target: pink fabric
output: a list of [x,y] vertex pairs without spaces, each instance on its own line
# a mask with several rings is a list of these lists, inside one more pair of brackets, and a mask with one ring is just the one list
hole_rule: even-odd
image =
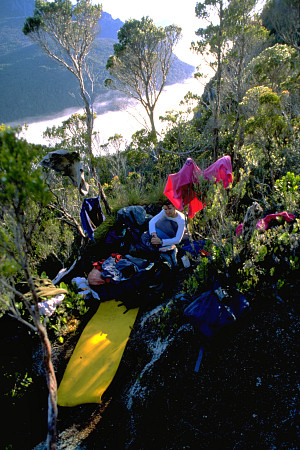
[[243,223],[242,223],[238,225],[236,229],[236,235],[238,236],[242,233],[243,227]]
[[203,172],[191,158],[187,158],[185,163],[181,170],[177,173],[169,175],[165,188],[164,193],[178,210],[182,211],[185,205],[188,205],[188,217],[192,218],[198,211],[202,210],[205,205],[197,198],[195,193],[192,188],[192,183],[199,183],[199,178],[202,174],[207,179],[215,178],[217,182],[222,180],[225,189],[233,181],[231,161],[230,156],[224,156],[211,165]]
[[231,160],[230,156],[224,156],[218,160],[206,169],[205,168],[204,175],[205,179],[211,179],[213,176],[216,180],[216,182],[223,181],[223,185],[226,189],[233,180]]
[[191,158],[187,158],[185,163],[181,170],[177,173],[169,175],[164,191],[164,193],[178,210],[182,211],[184,209],[184,205],[188,205],[188,217],[193,217],[199,210],[203,209],[203,203],[197,198],[195,193],[192,188],[192,183],[198,183],[199,176],[203,174],[202,170],[201,170]]
[[[276,219],[279,217],[283,217],[284,220],[288,222],[295,220],[295,215],[288,213],[286,211],[279,213],[270,214],[265,217],[257,222],[256,229],[258,229],[262,231],[264,231],[268,228],[269,224],[272,219]],[[238,237],[241,233],[243,229],[243,224],[239,224],[237,228],[236,229],[236,233]]]
[[295,216],[293,214],[285,212],[278,213],[272,214],[267,215],[266,217],[258,221],[257,226],[257,228],[264,231],[265,230],[268,228],[269,224],[272,219],[276,219],[279,217],[283,217],[284,220],[288,222],[295,220]]

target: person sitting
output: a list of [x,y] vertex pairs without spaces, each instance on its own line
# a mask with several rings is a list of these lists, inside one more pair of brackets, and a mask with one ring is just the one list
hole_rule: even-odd
[[151,244],[161,252],[171,252],[171,259],[173,264],[176,265],[176,245],[180,243],[184,235],[186,229],[185,224],[185,219],[184,214],[175,209],[175,206],[168,199],[163,202],[163,207],[162,211],[152,218],[149,222],[149,233],[151,237],[150,240]]

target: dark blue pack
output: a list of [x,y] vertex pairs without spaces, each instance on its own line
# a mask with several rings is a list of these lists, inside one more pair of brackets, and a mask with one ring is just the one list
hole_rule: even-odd
[[184,310],[184,314],[188,317],[191,324],[201,331],[206,337],[210,338],[214,336],[224,327],[235,323],[249,308],[249,303],[242,293],[233,287],[224,289],[219,285],[214,285],[213,289],[205,292],[196,297]]

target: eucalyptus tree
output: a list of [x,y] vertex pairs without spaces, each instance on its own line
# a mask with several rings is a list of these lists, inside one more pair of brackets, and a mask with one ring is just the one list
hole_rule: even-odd
[[150,123],[150,129],[154,137],[156,137],[156,130],[154,116],[155,107],[166,83],[168,74],[174,59],[173,51],[181,36],[181,28],[175,25],[171,25],[164,28],[154,24],[152,19],[148,17],[144,17],[140,20],[132,19],[126,22],[118,33],[118,43],[114,45],[114,54],[108,58],[106,67],[110,74],[110,78],[106,79],[106,86],[120,91],[136,100],[144,107]]
[[[23,33],[39,46],[47,56],[66,69],[76,77],[79,85],[80,94],[83,104],[86,117],[86,149],[89,159],[89,164],[91,175],[95,177],[96,173],[93,163],[92,143],[94,114],[93,111],[93,104],[94,74],[90,64],[89,56],[94,46],[97,35],[99,31],[99,22],[102,12],[102,6],[98,4],[93,5],[91,0],[77,0],[74,7],[71,0],[55,0],[50,2],[42,0],[35,0],[35,8],[33,16],[26,18],[23,28]],[[110,210],[103,191],[99,182],[100,193],[105,203],[106,209]]]
[[106,155],[106,157],[109,162],[111,177],[112,178],[124,179],[126,175],[127,164],[124,147],[125,147],[126,143],[122,135],[116,134],[113,136],[109,137],[107,143],[101,145],[101,150],[103,150]]
[[[198,53],[205,57],[209,55],[209,65],[215,70],[215,76],[212,81],[212,98],[209,99],[212,112],[213,156],[215,161],[218,157],[220,146],[222,95],[227,93],[229,85],[230,96],[238,106],[245,93],[245,69],[250,60],[263,45],[266,40],[266,36],[253,12],[259,0],[205,0],[196,4],[195,12],[197,17],[202,20],[204,26],[195,31],[198,38],[197,42],[192,42],[192,48]],[[233,140],[234,141],[238,129],[240,114],[239,105],[237,109]],[[200,72],[195,76],[201,76]]]
[[91,138],[93,126],[93,107],[92,103],[93,87],[93,75],[90,69],[88,61],[88,56],[92,49],[98,32],[98,22],[101,16],[102,8],[100,5],[92,5],[91,0],[77,0],[76,5],[73,7],[71,0],[55,0],[51,2],[40,0],[36,0],[34,13],[33,17],[26,18],[23,28],[23,33],[29,37],[34,42],[39,45],[45,54],[60,65],[64,67],[76,77],[78,81],[80,89],[80,93],[84,106],[86,117],[87,129],[89,133],[88,151],[91,155],[92,150],[91,145]]
[[[258,0],[231,0],[225,13],[225,22],[227,31],[227,35],[231,43],[231,47],[226,56],[226,65],[223,74],[223,84],[226,97],[233,107],[235,117],[232,129],[232,136],[231,149],[233,149],[235,144],[243,108],[242,100],[250,84],[248,67],[251,60],[255,57],[270,44],[269,34],[267,30],[262,26],[258,16],[253,12]],[[242,145],[242,132],[239,139],[238,145]]]
[[269,0],[266,5],[262,14],[263,22],[267,28],[276,33],[279,38],[285,43],[289,45],[297,51],[299,61],[300,59],[300,4],[299,0]]
[[[196,4],[195,11],[197,18],[201,19],[208,26],[199,28],[195,33],[198,37],[197,42],[192,42],[192,47],[195,52],[204,56],[209,54],[212,59],[209,64],[214,70],[216,74],[215,89],[215,99],[213,109],[213,159],[217,161],[219,152],[219,139],[220,125],[219,121],[221,106],[221,83],[224,65],[225,54],[228,49],[228,37],[226,31],[225,16],[225,11],[228,6],[228,0],[205,0]],[[199,72],[196,76],[202,76]]]

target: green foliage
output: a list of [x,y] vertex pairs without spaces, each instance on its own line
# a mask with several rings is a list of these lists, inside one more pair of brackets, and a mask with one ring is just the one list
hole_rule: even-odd
[[295,163],[299,158],[298,144],[299,140],[298,126],[292,126],[295,120],[290,118],[285,106],[285,97],[284,92],[281,96],[274,92],[271,88],[263,86],[258,86],[247,91],[242,103],[247,108],[249,116],[242,125],[244,128],[245,137],[244,144],[241,148],[240,153],[249,161],[252,168],[257,167],[261,173],[260,177],[260,181],[268,183],[273,188],[276,178],[283,175],[286,170],[294,170]]
[[68,225],[60,222],[55,216],[46,219],[40,223],[37,231],[33,237],[33,248],[34,252],[32,256],[33,260],[41,262],[46,260],[49,255],[53,255],[59,261],[64,265],[64,262],[69,260],[72,253],[74,240],[74,234]]
[[[92,5],[90,0],[78,0],[73,8],[71,0],[56,0],[49,2],[42,0],[35,0],[35,5],[34,16],[26,19],[24,24],[23,31],[25,35],[32,33],[36,33],[41,30],[49,31],[52,21],[56,22],[57,27],[53,34],[62,26],[63,26],[65,33],[64,39],[67,41],[69,38],[71,44],[70,49],[76,40],[86,29],[86,22],[89,21],[91,29],[94,28],[101,16],[102,7],[99,5]],[[72,44],[72,39],[76,36],[76,37]]]
[[[103,245],[105,245],[105,239],[108,233],[116,223],[116,218],[114,214],[112,216],[108,216],[105,221],[101,224],[101,226],[96,229],[94,234],[96,243],[100,243],[103,242]],[[114,211],[116,211],[115,208]]]
[[69,286],[65,285],[64,283],[60,283],[58,287],[68,290],[68,294],[62,303],[57,308],[54,314],[49,317],[42,318],[45,324],[46,322],[51,341],[56,341],[62,344],[66,336],[75,332],[80,322],[80,318],[88,312],[89,308],[86,303],[85,299]]
[[54,126],[51,128],[47,128],[43,135],[44,138],[49,139],[54,149],[58,148],[62,148],[67,149],[81,153],[82,148],[86,147],[87,134],[86,125],[86,114],[80,114],[76,113],[71,115],[68,119],[64,120],[60,126]]
[[300,220],[298,219],[291,225],[279,219],[277,226],[270,228],[263,232],[256,230],[250,242],[248,255],[241,265],[236,257],[240,254],[242,247],[242,240],[235,238],[233,248],[229,238],[223,241],[223,246],[217,246],[208,240],[205,248],[209,251],[209,256],[198,257],[193,273],[183,282],[183,291],[193,296],[211,288],[211,281],[214,276],[220,279],[227,279],[234,282],[238,289],[253,296],[264,293],[270,297],[275,297],[291,287],[296,281],[295,276],[300,267]]
[[[200,176],[199,183],[193,185],[197,194],[198,199],[203,203],[204,207],[202,211],[196,215],[191,224],[192,232],[202,237],[202,238],[207,237],[216,245],[221,246],[223,241],[232,235],[232,219],[229,208],[229,191],[224,189],[222,181],[216,184],[214,179],[206,180]],[[238,201],[238,195],[236,190],[236,196],[235,201]]]
[[255,85],[265,85],[280,93],[282,89],[293,75],[293,73],[297,70],[296,53],[287,45],[276,44],[275,46],[269,47],[263,51],[255,58],[251,62],[248,67],[248,70],[251,74]]
[[32,378],[27,371],[23,373],[17,371],[13,373],[6,371],[7,367],[3,364],[1,368],[2,379],[1,381],[2,387],[2,391],[5,397],[9,397],[13,404],[19,399],[23,397],[26,391],[33,382]]
[[299,212],[300,198],[300,192],[299,188],[300,180],[300,175],[296,175],[290,172],[286,172],[288,173],[280,179],[276,180],[274,188],[274,195],[275,201],[281,205],[282,209],[289,211],[295,211]]
[[[196,46],[194,43],[194,47],[199,53],[203,53],[207,52],[207,45],[211,54],[218,54],[223,45],[225,44],[226,40],[225,34],[220,31],[220,22],[223,18],[222,16],[224,12],[223,9],[223,1],[221,0],[217,1],[213,0],[206,0],[203,2],[198,2],[195,9],[196,15],[199,19],[204,19],[208,25],[204,28],[200,28],[195,32],[199,39]],[[212,19],[213,15],[215,15],[217,20]],[[214,63],[211,64],[215,65]]]
[[[199,121],[195,117],[199,112],[199,96],[194,95],[190,92],[188,92],[180,103],[179,107],[184,106],[184,110],[172,111],[166,111],[165,116],[160,116],[160,120],[166,123],[166,129],[163,138],[164,143],[163,147],[164,151],[159,154],[165,160],[160,163],[167,165],[169,170],[171,169],[170,165],[180,159],[175,155],[181,153],[190,152],[190,156],[193,157],[193,153],[198,156],[198,153],[202,151],[199,130]],[[170,162],[170,151],[173,155]]]
[[295,273],[299,270],[300,242],[300,237],[299,230],[300,222],[298,218],[293,225],[278,222],[278,226],[268,229],[262,233],[256,231],[256,236],[251,241],[251,252],[249,257],[238,270],[237,275],[237,286],[244,292],[265,292],[269,296],[275,296],[283,290],[292,285],[295,280]]
[[[156,45],[156,41],[159,42],[164,40],[166,36],[164,31],[162,27],[157,27],[149,17],[144,17],[140,20],[132,19],[126,22],[123,26],[118,33],[118,37],[119,43],[114,45],[114,52],[116,57],[120,58],[122,54],[126,53],[131,46],[136,49],[140,46],[144,53],[150,52],[150,58],[155,55],[151,53],[155,50]],[[148,42],[153,42],[152,47]],[[150,40],[150,36],[152,36],[152,40]]]
[[[245,199],[248,194],[249,178],[250,173],[249,168],[247,172],[241,171],[238,182],[234,182],[232,187],[229,191],[224,190],[221,183],[216,184],[200,179],[199,185],[194,185],[198,198],[207,206],[193,218],[190,224],[193,235],[207,240],[205,248],[209,252],[209,256],[199,256],[194,262],[196,266],[191,275],[183,284],[183,290],[192,296],[211,288],[211,278],[226,279],[233,282],[244,292],[253,294],[266,291],[269,296],[276,296],[292,285],[295,271],[299,270],[300,246],[299,219],[291,225],[279,219],[275,228],[271,228],[264,232],[256,231],[250,242],[245,260],[243,254],[243,241],[235,236],[235,230],[238,224],[243,221],[247,206]],[[280,209],[298,212],[299,204],[299,176],[288,172],[282,179],[276,180],[274,198],[272,192],[268,191],[263,194],[267,196],[267,202],[271,203],[276,200],[281,204]],[[257,196],[257,186],[254,190]]]
[[[206,26],[198,29],[196,33],[198,40],[192,43],[192,48],[206,59],[208,56],[209,65],[215,72],[204,94],[203,99],[205,103],[211,111],[212,117],[206,134],[206,146],[213,154],[213,159],[217,160],[219,155],[228,144],[232,147],[237,134],[237,127],[241,116],[239,104],[245,90],[245,67],[248,61],[248,53],[252,54],[253,48],[257,47],[256,36],[256,29],[253,33],[250,26],[254,21],[252,11],[255,1],[248,0],[224,2],[223,0],[206,0],[202,2],[198,2],[195,9],[196,15]],[[233,109],[234,104],[237,105],[235,113],[235,122],[224,140],[222,134],[220,117],[227,108]],[[225,91],[227,90],[229,99],[223,100]],[[195,77],[204,77],[199,71]]]
[[128,176],[121,183],[117,176],[113,178],[110,183],[105,183],[103,187],[110,201],[113,211],[116,211],[123,207],[130,205],[143,205],[157,203],[163,198],[163,192],[165,185],[165,180],[156,176],[152,183],[143,181],[140,174],[135,172],[129,172]]
[[300,27],[299,6],[299,0],[269,0],[265,5],[261,16],[262,16],[263,25],[276,37],[277,42],[290,45],[299,52]]
[[0,135],[0,165],[1,173],[0,184],[1,188],[0,195],[0,200],[2,205],[14,205],[15,208],[24,209],[30,201],[36,202],[44,206],[49,200],[50,196],[40,169],[33,165],[37,163],[37,159],[41,152],[41,148],[27,143],[26,141],[17,137],[17,129],[2,128]]
[[[0,225],[0,254],[1,266],[0,277],[13,282],[21,280],[24,275],[23,271],[31,269],[34,273],[40,268],[50,255],[63,266],[73,253],[74,237],[74,230],[71,231],[70,226],[60,220],[57,211],[51,212],[48,207],[53,197],[38,164],[42,153],[40,147],[29,144],[18,137],[15,129],[6,129],[2,127],[0,138],[0,159],[1,177],[0,181],[1,189],[0,195],[2,208],[2,219]],[[9,295],[5,300],[8,305],[14,298]],[[74,201],[74,187],[69,193]],[[67,195],[68,187],[60,191]],[[20,302],[17,309],[22,310]],[[72,204],[69,196],[68,204]]]
[[[107,156],[101,158],[101,165],[100,172],[102,176],[104,190],[110,201],[114,210],[133,204],[137,204],[156,203],[162,196],[166,175],[170,170],[172,161],[166,157],[161,149],[155,146],[153,134],[144,130],[140,130],[134,134],[131,142],[124,150],[121,148],[123,144],[123,140],[122,136],[117,135],[110,138],[107,144],[103,145],[102,149],[107,152]],[[155,155],[159,154],[159,158]]]
[[208,288],[209,284],[209,279],[210,269],[213,262],[207,257],[201,257],[201,258],[197,265],[192,274],[188,279],[183,281],[183,291],[187,293],[191,296],[193,296],[198,292],[204,292]]
[[147,176],[147,172],[152,171],[154,163],[154,159],[156,155],[155,150],[155,144],[152,133],[148,132],[144,129],[136,131],[132,136],[132,139],[126,149],[127,160],[129,165],[130,169],[134,171],[139,171],[143,176]]
[[[177,329],[179,324],[182,322],[182,315],[181,311],[178,307],[176,299],[171,299],[168,303],[163,305],[160,310],[155,316],[152,320],[152,324],[154,329],[158,332],[160,337],[164,339]],[[163,303],[163,296],[161,300]]]
[[1,275],[6,276],[14,274],[21,270],[25,258],[29,257],[31,252],[31,239],[34,233],[42,211],[50,201],[51,196],[41,172],[37,165],[38,158],[41,153],[40,147],[29,144],[25,141],[17,137],[17,130],[3,127],[1,127],[0,138],[0,168],[1,172],[0,185],[0,198],[2,209],[2,219],[0,225],[0,241]]

